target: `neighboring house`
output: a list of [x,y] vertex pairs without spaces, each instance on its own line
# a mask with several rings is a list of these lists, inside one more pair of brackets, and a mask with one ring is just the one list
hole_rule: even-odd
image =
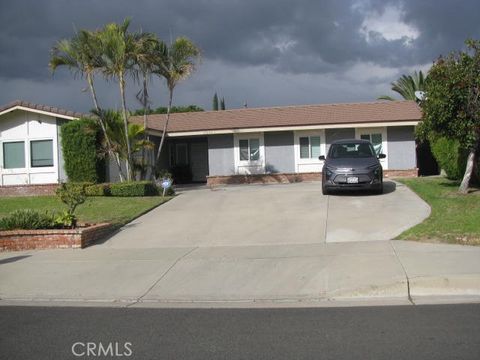
[[0,107],[0,186],[11,185],[32,185],[57,183],[66,180],[63,164],[63,158],[61,149],[60,126],[67,121],[79,118],[82,114],[47,106],[34,104],[22,101],[16,101],[7,105]]
[[[331,141],[341,139],[354,138],[370,140],[378,153],[383,153],[388,156],[381,161],[386,174],[416,176],[418,172],[414,129],[421,119],[421,110],[414,101],[378,101],[374,102],[275,107],[172,114],[170,120],[167,139],[161,159],[161,167],[169,169],[183,181],[207,181],[211,184],[243,182],[253,178],[243,175],[256,175],[252,177],[270,182],[274,178],[285,180],[280,174],[295,174],[294,181],[305,179],[319,178],[323,163],[318,157],[327,153]],[[148,115],[148,130],[152,140],[158,144],[166,115]],[[133,117],[130,121],[143,124],[143,117]]]

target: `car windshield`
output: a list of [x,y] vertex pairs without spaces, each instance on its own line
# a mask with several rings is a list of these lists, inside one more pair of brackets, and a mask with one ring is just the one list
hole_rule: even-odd
[[355,143],[332,144],[329,151],[329,157],[334,159],[343,158],[362,158],[373,157],[375,153],[370,143]]

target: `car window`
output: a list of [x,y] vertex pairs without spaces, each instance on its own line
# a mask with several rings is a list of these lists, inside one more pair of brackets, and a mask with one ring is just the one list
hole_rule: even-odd
[[344,144],[332,144],[329,153],[329,157],[334,159],[341,158],[357,158],[374,157],[374,151],[371,144],[365,143],[346,143]]

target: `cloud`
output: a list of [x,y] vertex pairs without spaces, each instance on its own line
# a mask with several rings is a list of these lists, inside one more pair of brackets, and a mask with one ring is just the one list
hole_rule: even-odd
[[[353,101],[373,99],[389,90],[389,84],[405,71],[428,67],[437,56],[462,47],[466,37],[480,38],[480,24],[476,15],[480,9],[480,4],[475,0],[464,0],[460,3],[444,0],[323,0],[232,0],[228,1],[218,0],[101,0],[64,1],[60,0],[17,0],[2,3],[0,14],[0,60],[1,102],[23,98],[85,111],[90,108],[88,97],[78,91],[84,86],[81,80],[74,80],[67,71],[60,71],[53,79],[47,67],[50,49],[57,39],[72,37],[75,29],[82,28],[96,29],[108,22],[119,21],[128,16],[132,18],[131,30],[153,31],[167,41],[172,37],[186,35],[201,47],[204,58],[197,74],[179,87],[176,96],[178,102],[199,104],[209,109],[214,90],[224,94],[231,105],[240,106],[246,98],[252,106],[310,102]],[[117,92],[114,84],[99,83],[99,94],[109,106],[117,106]],[[136,88],[129,87],[129,102],[132,107],[137,107],[134,95]],[[164,96],[157,80],[153,92],[158,94],[159,103]]]

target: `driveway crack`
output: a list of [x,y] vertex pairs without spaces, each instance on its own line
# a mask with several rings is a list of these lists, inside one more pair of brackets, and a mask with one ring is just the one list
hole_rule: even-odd
[[182,260],[199,248],[200,247],[195,247],[187,252],[181,256],[163,273],[146,291],[139,297],[133,302],[127,305],[126,307],[130,307],[135,305],[139,303],[168,273]]
[[328,229],[328,223],[329,205],[330,195],[327,195],[326,206],[326,210],[325,225],[324,236],[325,240],[325,244],[327,243]]
[[395,248],[392,243],[392,240],[389,241],[389,242],[395,255],[400,265],[401,266],[405,276],[407,285],[407,294],[409,302],[413,305],[416,305],[411,297],[410,284],[409,278],[405,268],[398,255]]

